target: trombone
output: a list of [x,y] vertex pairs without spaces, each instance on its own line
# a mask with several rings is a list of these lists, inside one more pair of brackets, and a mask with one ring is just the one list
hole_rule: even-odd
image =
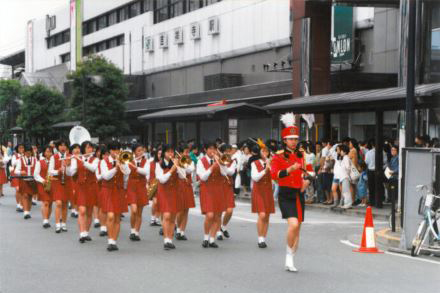
[[177,154],[178,160],[178,166],[185,169],[189,167],[191,163],[191,160],[189,156],[183,155],[180,153],[176,151],[175,152],[176,156]]

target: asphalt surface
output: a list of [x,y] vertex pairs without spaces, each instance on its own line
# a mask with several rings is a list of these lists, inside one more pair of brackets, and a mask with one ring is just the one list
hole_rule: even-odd
[[[201,248],[203,219],[198,208],[192,209],[186,234],[189,240],[184,242],[174,241],[178,249],[164,252],[162,239],[158,234],[159,229],[148,225],[150,212],[148,207],[145,212],[140,242],[132,242],[128,239],[129,229],[129,217],[123,219],[118,252],[106,252],[106,239],[98,237],[98,230],[93,228],[91,235],[93,242],[82,244],[78,242],[76,219],[68,218],[68,233],[55,234],[52,217],[52,229],[44,230],[41,226],[40,205],[33,207],[32,219],[25,221],[20,214],[15,212],[15,200],[12,189],[6,187],[6,196],[0,199],[0,293],[104,292],[317,292],[440,292],[440,264],[438,260],[415,259],[393,254],[361,254],[352,252],[353,247],[343,244],[340,240],[360,241],[363,219],[353,217],[306,210],[305,223],[302,228],[300,248],[295,259],[299,273],[284,272],[285,238],[286,225],[278,212],[272,217],[266,249],[258,249],[255,223],[256,216],[250,213],[250,203],[239,202],[229,228],[232,238],[219,242],[220,249]],[[376,230],[384,226],[385,222],[376,222]]]

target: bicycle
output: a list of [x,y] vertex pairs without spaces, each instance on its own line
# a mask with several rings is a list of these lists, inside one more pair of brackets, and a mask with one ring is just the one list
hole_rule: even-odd
[[[429,191],[427,185],[419,185],[415,188],[422,193],[419,203],[419,208],[418,213],[424,217],[423,221],[419,225],[417,232],[412,242],[411,256],[415,257],[419,255],[421,250],[429,235],[432,235],[431,241],[436,241],[440,242],[440,234],[438,229],[438,225],[440,217],[440,211],[439,204],[440,196],[435,195]],[[423,250],[434,252],[440,252],[440,246],[435,246],[437,247],[426,245]]]

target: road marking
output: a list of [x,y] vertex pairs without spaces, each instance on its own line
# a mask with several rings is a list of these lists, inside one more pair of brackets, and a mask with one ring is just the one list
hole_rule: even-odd
[[[430,263],[438,265],[440,265],[440,262],[426,259],[422,258],[413,257],[408,255],[395,253],[394,252],[384,251],[385,254],[396,256],[413,260],[418,261]],[[348,240],[340,240],[341,243],[348,246],[355,248],[359,248],[360,246],[353,243]]]

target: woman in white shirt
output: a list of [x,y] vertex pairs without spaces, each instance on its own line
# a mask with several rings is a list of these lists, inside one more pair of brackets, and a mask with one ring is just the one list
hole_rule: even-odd
[[7,163],[9,162],[11,158],[7,155],[7,153],[3,151],[3,148],[0,148],[0,155],[1,153],[0,160],[0,197],[4,196],[3,193],[3,185],[7,183],[8,181],[7,177],[6,172]]
[[340,188],[344,204],[341,208],[347,209],[352,207],[352,199],[350,185],[350,174],[351,166],[352,162],[348,155],[349,153],[349,147],[343,144],[338,148],[340,148],[339,157],[340,164],[339,173]]
[[334,158],[335,164],[334,162],[333,173],[334,173],[332,187],[333,203],[332,207],[337,207],[339,204],[340,200],[340,181],[341,165],[341,161],[339,160],[340,146],[341,145],[337,145],[335,149],[334,155],[331,156]]

